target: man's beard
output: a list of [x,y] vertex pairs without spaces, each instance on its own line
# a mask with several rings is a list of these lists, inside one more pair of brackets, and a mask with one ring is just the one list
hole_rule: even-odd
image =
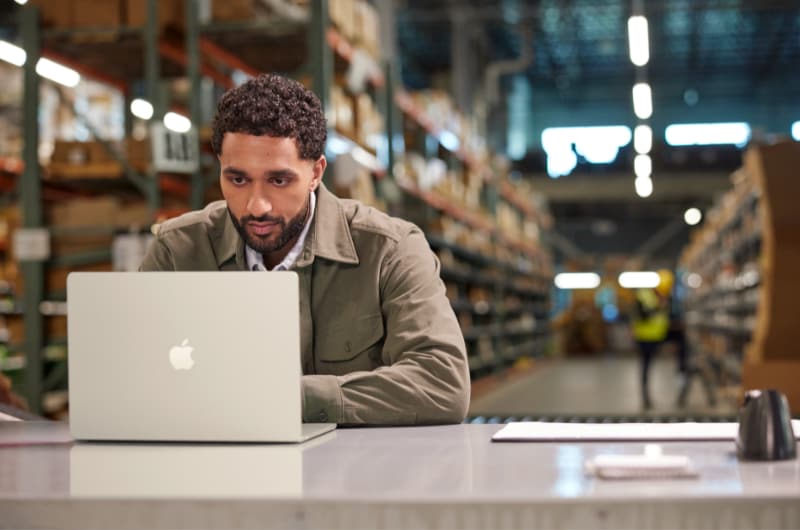
[[[247,245],[255,251],[261,254],[268,254],[282,249],[302,232],[310,209],[310,197],[304,208],[294,217],[287,222],[283,218],[266,215],[258,217],[247,215],[237,220],[228,207],[229,215],[240,236],[244,239]],[[268,235],[269,239],[249,234],[245,228],[249,222],[266,223],[274,223],[278,225],[277,239],[273,234]]]

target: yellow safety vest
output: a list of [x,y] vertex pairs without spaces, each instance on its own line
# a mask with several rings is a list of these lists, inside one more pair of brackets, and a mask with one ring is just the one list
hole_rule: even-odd
[[662,341],[666,338],[669,327],[669,316],[666,308],[661,305],[658,297],[654,291],[650,289],[641,289],[637,291],[636,298],[645,310],[652,313],[649,317],[643,318],[640,316],[635,319],[633,323],[633,330],[634,336],[637,341],[650,342],[658,342]]

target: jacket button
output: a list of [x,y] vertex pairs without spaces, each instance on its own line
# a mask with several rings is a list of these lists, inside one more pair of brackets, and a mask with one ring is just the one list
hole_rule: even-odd
[[324,410],[319,413],[319,418],[320,422],[325,422],[328,420],[328,416],[326,412]]

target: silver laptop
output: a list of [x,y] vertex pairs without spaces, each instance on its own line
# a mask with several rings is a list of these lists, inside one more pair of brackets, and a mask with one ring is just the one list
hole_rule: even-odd
[[216,442],[301,442],[334,429],[336,424],[302,424],[300,377],[301,373],[298,276],[291,272],[102,272],[69,274],[67,287],[70,426],[73,438],[81,440]]

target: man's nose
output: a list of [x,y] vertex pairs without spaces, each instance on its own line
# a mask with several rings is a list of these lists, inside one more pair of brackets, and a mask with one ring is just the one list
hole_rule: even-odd
[[247,206],[248,214],[254,217],[259,217],[269,213],[272,209],[271,201],[263,194],[256,193],[250,197]]

